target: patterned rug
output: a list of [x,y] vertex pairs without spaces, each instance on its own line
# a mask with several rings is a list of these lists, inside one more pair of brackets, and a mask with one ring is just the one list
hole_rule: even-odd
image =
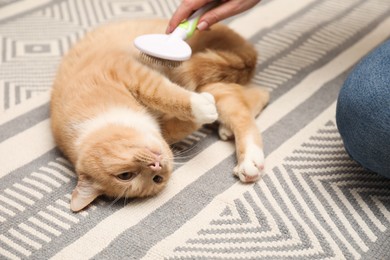
[[175,146],[181,157],[168,186],[158,197],[148,199],[112,202],[103,198],[96,201],[88,210],[75,214],[69,210],[70,193],[77,182],[73,168],[55,147],[49,127],[49,91],[59,62],[64,53],[91,28],[113,20],[152,17],[169,17],[180,1],[173,0],[0,0],[0,239],[0,259],[241,259],[390,259],[390,181],[365,170],[347,156],[335,124],[335,104],[339,90],[349,71],[360,59],[390,36],[390,2],[386,0],[296,0],[292,2],[281,0],[264,0],[251,11],[224,21],[257,46],[260,56],[254,83],[271,90],[271,103],[256,121],[263,132],[266,158],[266,176],[256,184],[244,185],[231,175],[236,163],[233,144],[219,140],[213,127],[202,128]]

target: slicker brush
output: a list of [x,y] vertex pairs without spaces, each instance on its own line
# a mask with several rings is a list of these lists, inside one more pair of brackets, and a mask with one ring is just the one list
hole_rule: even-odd
[[187,20],[183,22],[170,34],[153,34],[143,35],[135,38],[134,43],[135,47],[141,52],[141,58],[148,62],[152,62],[156,64],[166,66],[170,68],[174,68],[180,65],[184,61],[190,59],[192,52],[191,48],[185,40],[191,37],[196,29],[197,25],[202,14],[203,14],[215,6],[219,1],[212,1],[194,12]]

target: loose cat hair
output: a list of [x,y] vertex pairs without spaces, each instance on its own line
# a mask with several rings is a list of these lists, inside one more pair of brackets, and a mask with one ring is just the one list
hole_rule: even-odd
[[203,125],[219,120],[219,137],[224,140],[235,139],[237,159],[238,164],[233,171],[242,182],[254,182],[260,178],[264,165],[264,157],[260,132],[254,120],[269,100],[269,93],[257,87],[247,87],[252,77],[257,63],[257,53],[253,46],[226,26],[219,24],[213,25],[209,31],[198,32],[188,41],[193,51],[191,59],[174,69],[140,59],[139,51],[132,46],[133,39],[139,35],[163,32],[167,25],[167,20],[137,20],[114,23],[102,26],[89,33],[75,45],[63,58],[53,85],[51,100],[51,126],[54,138],[59,148],[74,166],[79,179],[71,197],[71,211],[78,211],[86,207],[98,196],[103,195],[115,198],[141,197],[155,195],[165,187],[173,170],[173,154],[169,145],[182,139]]

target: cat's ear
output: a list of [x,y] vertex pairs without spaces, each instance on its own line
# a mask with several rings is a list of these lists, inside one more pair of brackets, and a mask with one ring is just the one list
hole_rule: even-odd
[[76,212],[81,210],[87,206],[97,197],[102,194],[94,187],[94,186],[91,180],[89,180],[83,176],[81,175],[80,174],[79,179],[76,188],[73,190],[71,200],[70,207],[73,212]]

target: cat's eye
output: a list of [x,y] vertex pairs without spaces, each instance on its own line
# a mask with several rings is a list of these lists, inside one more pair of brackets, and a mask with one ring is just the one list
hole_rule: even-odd
[[126,172],[122,173],[116,176],[117,178],[121,180],[128,181],[132,179],[136,176],[136,173],[130,172]]
[[160,175],[156,175],[153,177],[153,181],[158,184],[162,182],[163,181],[163,177],[159,176]]

